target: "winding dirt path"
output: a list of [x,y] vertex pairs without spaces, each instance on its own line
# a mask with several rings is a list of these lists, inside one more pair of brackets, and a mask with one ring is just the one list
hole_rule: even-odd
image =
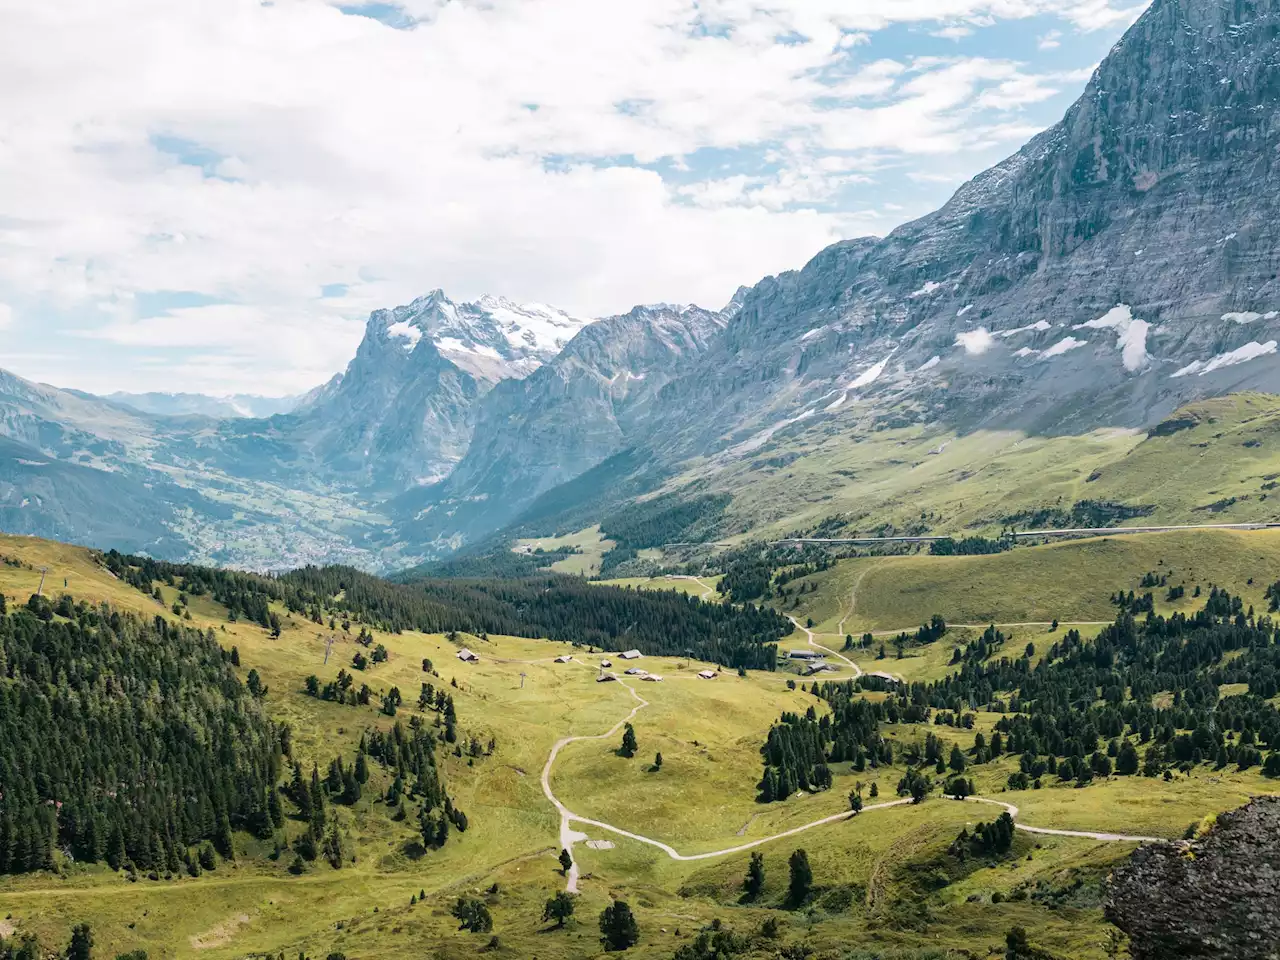
[[[842,821],[871,812],[912,803],[909,797],[866,806],[857,815],[850,811],[843,811],[769,836],[717,850],[694,854],[683,854],[664,842],[620,828],[611,824],[576,814],[555,796],[550,784],[552,769],[559,752],[571,742],[607,739],[614,736],[643,709],[650,704],[629,685],[619,680],[619,685],[627,689],[636,704],[627,715],[602,734],[565,737],[554,743],[541,775],[543,793],[560,814],[560,845],[572,855],[573,844],[589,839],[586,834],[573,829],[573,823],[584,824],[658,848],[676,861],[693,861],[716,858],[743,852],[768,843],[794,836],[818,827]],[[1105,842],[1169,843],[1168,839],[1105,832],[1079,831],[1036,827],[1015,822],[1016,828],[1030,833],[1088,839]],[[1007,802],[980,797],[966,797],[963,802],[981,803],[1001,807],[1016,821],[1020,808]],[[566,875],[566,892],[577,893],[579,888],[579,868],[575,858]],[[840,654],[816,643],[810,630],[796,623],[798,627],[808,634],[810,644],[845,661],[860,675],[858,666]]]
[[838,659],[846,664],[853,670],[855,678],[863,675],[862,669],[852,660],[837,651],[818,643],[815,638],[814,632],[789,615],[788,618],[794,626],[806,634],[808,639],[808,645]]
[[715,593],[715,589],[712,585],[708,584],[699,577],[690,575],[670,575],[668,579],[679,580],[688,580],[696,582],[704,591],[698,599],[707,600]]

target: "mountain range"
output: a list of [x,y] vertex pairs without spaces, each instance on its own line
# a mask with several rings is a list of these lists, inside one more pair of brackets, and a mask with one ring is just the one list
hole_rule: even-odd
[[[1184,403],[1246,390],[1280,391],[1280,190],[1275,177],[1280,133],[1280,0],[1156,0],[1105,59],[1062,121],[966,184],[942,208],[887,235],[837,242],[803,266],[742,288],[722,310],[659,303],[591,322],[542,304],[518,305],[495,296],[458,304],[438,289],[406,306],[373,312],[358,351],[343,375],[267,417],[249,417],[179,398],[91,397],[0,375],[0,527],[244,566],[273,567],[336,559],[380,569],[436,558],[502,531],[550,534],[598,523],[626,505],[651,504],[655,512],[714,496],[719,519],[698,529],[729,538],[769,531],[868,528],[888,496],[861,484],[894,485],[896,520],[906,517],[913,461],[876,442],[892,436],[976,451],[955,476],[981,470],[992,450],[963,438],[1084,438],[1106,429],[1137,437]],[[119,515],[118,502],[148,519],[129,534],[96,518]],[[758,495],[785,482],[799,491],[795,501]],[[829,505],[852,499],[863,506],[843,513]]]

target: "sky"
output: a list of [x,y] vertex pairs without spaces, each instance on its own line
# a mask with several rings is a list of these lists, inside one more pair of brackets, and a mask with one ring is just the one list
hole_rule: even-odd
[[691,302],[719,309],[741,285],[802,265],[828,243],[851,236],[880,235],[941,205],[958,186],[1055,122],[1082,91],[1092,70],[1145,6],[1145,0],[417,0],[356,4],[326,0],[0,0],[0,269],[0,366],[30,379],[97,392],[151,390],[282,396],[306,391],[345,367],[359,342],[368,313],[441,287],[457,301],[491,293],[594,317],[624,312],[636,303]]

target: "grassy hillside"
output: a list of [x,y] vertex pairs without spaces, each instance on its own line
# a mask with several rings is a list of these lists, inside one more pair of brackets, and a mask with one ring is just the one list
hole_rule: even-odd
[[[750,853],[678,862],[655,848],[587,825],[575,827],[612,847],[574,846],[582,876],[577,918],[563,931],[545,932],[541,907],[565,883],[558,870],[559,820],[538,781],[555,740],[610,730],[636,703],[620,683],[596,683],[600,656],[567,644],[534,639],[373,633],[390,657],[357,678],[379,692],[397,685],[405,698],[396,720],[436,722],[416,707],[418,685],[427,678],[454,696],[462,738],[494,739],[493,754],[470,758],[441,749],[442,774],[471,827],[437,851],[423,851],[413,822],[397,822],[376,796],[388,786],[376,772],[360,802],[333,810],[351,839],[355,861],[336,871],[321,862],[295,877],[262,841],[237,834],[237,859],[195,879],[130,881],[104,867],[62,862],[57,872],[0,877],[0,935],[31,933],[60,948],[74,922],[92,923],[99,957],[142,947],[152,957],[232,958],[253,954],[383,956],[566,958],[602,956],[594,919],[612,896],[626,899],[637,914],[643,938],[628,956],[666,959],[715,919],[745,934],[778,920],[780,943],[806,943],[823,956],[863,956],[858,949],[923,960],[951,947],[981,958],[1001,956],[1004,932],[1016,922],[1059,957],[1103,958],[1108,934],[1101,912],[1102,880],[1133,845],[1019,834],[1016,858],[958,864],[945,851],[958,833],[999,810],[938,799],[879,810],[762,845],[767,880],[760,898],[745,903],[741,886]],[[557,796],[577,813],[666,842],[686,855],[738,846],[843,811],[854,783],[876,784],[881,800],[893,799],[901,764],[858,773],[847,762],[835,765],[833,789],[766,805],[755,802],[763,738],[783,711],[830,713],[790,672],[723,673],[712,681],[696,680],[697,661],[649,656],[642,665],[665,676],[663,683],[630,682],[651,705],[635,715],[639,752],[633,760],[617,756],[618,738],[570,744],[561,754],[550,779]],[[858,625],[912,625],[944,603],[961,612],[998,600],[965,599],[973,585],[1030,582],[1059,619],[1080,616],[1120,571],[1137,578],[1157,560],[1189,576],[1233,583],[1257,565],[1257,593],[1280,541],[1272,535],[1225,535],[1185,542],[1174,535],[1058,545],[991,557],[850,561],[813,576],[821,589],[802,598],[832,633],[854,579],[859,576]],[[329,682],[360,647],[340,627],[326,665],[327,628],[279,607],[281,637],[243,620],[234,623],[208,596],[190,598],[191,621],[239,651],[241,679],[253,668],[270,688],[263,704],[274,720],[291,725],[295,755],[307,766],[353,755],[362,733],[395,723],[375,708],[342,706],[305,695],[308,674]],[[1178,836],[1189,822],[1271,789],[1258,770],[1213,772],[1206,766],[1176,779],[1110,778],[1083,790],[1050,780],[1043,789],[1017,793],[1023,821],[1044,826]],[[170,616],[181,585],[158,584],[163,604],[108,574],[85,550],[19,537],[0,537],[0,589],[11,605],[24,603],[48,568],[45,593],[107,603],[148,616]],[[951,642],[975,635],[958,627],[924,656],[867,663],[925,678],[945,675]],[[816,889],[804,910],[784,909],[788,856],[807,849]],[[494,918],[493,935],[461,932],[448,910],[461,894],[485,899]],[[978,710],[971,730],[929,725],[947,748],[971,746],[975,731],[989,736],[1002,714]],[[998,797],[1018,758],[1008,755],[972,770],[980,794]],[[921,724],[892,723],[882,729],[899,756],[926,735]],[[454,655],[462,643],[481,654],[481,662],[464,666]],[[701,592],[696,580],[670,580],[654,586]],[[1063,582],[1064,570],[1083,565],[1093,575]],[[986,574],[973,564],[1015,564]],[[423,674],[422,659],[431,658],[439,677]],[[1001,620],[1023,608],[996,608]],[[1176,556],[1195,550],[1194,566]]]
[[695,465],[669,481],[665,489],[728,493],[733,498],[719,527],[723,537],[763,539],[823,528],[824,535],[867,534],[884,529],[954,533],[966,530],[997,532],[1007,518],[1046,509],[1067,509],[1080,500],[1104,500],[1149,508],[1151,523],[1190,523],[1271,520],[1277,515],[1269,493],[1280,474],[1280,396],[1240,393],[1181,408],[1152,433],[1105,429],[1078,436],[1038,436],[992,429],[957,435],[933,425],[888,426],[884,423],[833,421],[781,430],[764,448],[736,457],[723,454]]
[[1163,602],[1168,589],[1151,588],[1161,611],[1189,610],[1196,606],[1194,587],[1225,586],[1261,611],[1267,608],[1262,592],[1280,575],[1280,531],[1227,531],[1223,530],[1100,537],[1028,547],[986,556],[938,557],[927,555],[840,560],[833,568],[804,579],[817,585],[817,592],[797,594],[798,605],[781,604],[790,615],[813,619],[819,632],[836,634],[843,620],[843,633],[913,629],[935,612],[954,624],[1017,623],[1032,621],[1110,621],[1116,611],[1108,598],[1119,589],[1142,591],[1141,580],[1149,572],[1167,578],[1169,586],[1186,585],[1186,597],[1173,604]]

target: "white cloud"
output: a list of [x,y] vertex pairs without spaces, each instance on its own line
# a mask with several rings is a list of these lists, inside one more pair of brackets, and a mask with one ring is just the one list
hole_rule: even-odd
[[990,349],[995,342],[993,335],[984,327],[980,327],[974,330],[958,333],[955,342],[956,346],[962,347],[968,355],[982,355]]
[[[80,341],[115,345],[122,360],[168,349],[154,366],[138,366],[149,387],[187,387],[229,376],[282,392],[343,365],[366,313],[441,285],[460,298],[492,291],[596,316],[657,299],[719,303],[740,283],[795,265],[860,221],[893,224],[899,210],[844,210],[837,200],[891,157],[958,154],[1014,143],[1030,129],[1018,111],[1049,96],[1057,82],[1013,61],[968,57],[903,62],[868,55],[871,34],[893,24],[973,25],[1051,13],[1083,30],[1130,14],[1105,0],[783,0],[766,5],[742,0],[490,0],[484,3],[407,0],[399,5],[417,28],[400,31],[318,0],[122,0],[24,4],[1,0],[0,86],[22,94],[0,99],[0,292],[24,319],[80,329]],[[699,151],[769,153],[757,171],[699,169]],[[199,292],[214,303],[143,316],[144,297],[162,290]],[[81,354],[76,376],[123,377],[130,366]],[[320,287],[336,284],[346,292],[321,299]],[[0,355],[7,364],[35,342]]]
[[1038,38],[1038,49],[1045,50],[1055,49],[1061,46],[1061,39],[1062,33],[1058,30],[1052,30]]

